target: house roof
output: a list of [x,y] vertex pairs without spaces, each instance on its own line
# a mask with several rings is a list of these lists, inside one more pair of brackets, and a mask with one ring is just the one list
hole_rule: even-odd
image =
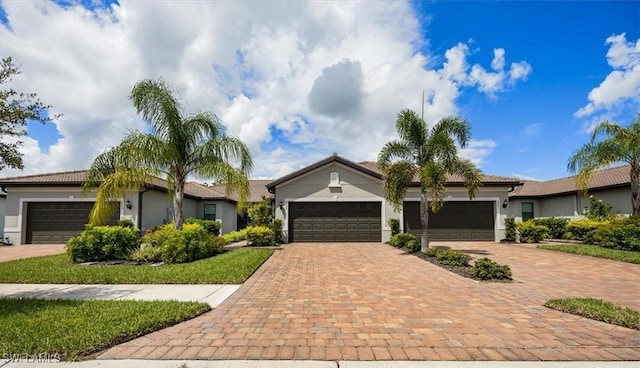
[[[5,178],[0,179],[0,186],[6,187],[17,186],[59,186],[63,185],[74,186],[78,186],[82,185],[88,171],[86,170],[74,171],[41,174],[21,176]],[[187,182],[185,185],[185,195],[195,198],[204,199],[228,199],[223,193],[214,188],[205,186],[201,184],[193,182]],[[158,189],[167,190],[168,184],[165,180],[158,178],[153,178],[149,185]]]
[[[334,153],[330,156],[326,158],[280,178],[267,184],[267,188],[271,191],[276,186],[289,180],[332,162],[338,162],[381,180],[383,176],[378,168],[376,162],[366,161],[356,163]],[[521,181],[517,178],[489,175],[482,174],[482,181],[484,185],[520,185]],[[464,180],[461,176],[455,175],[449,175],[447,178],[447,184],[452,186],[464,184]],[[420,183],[416,178],[415,184]]]
[[[547,181],[540,181],[524,180],[522,186],[516,188],[509,196],[513,198],[522,197],[531,197],[550,196],[578,192],[577,179],[576,175]],[[597,171],[592,174],[588,184],[588,189],[593,190],[630,185],[630,166],[626,165]]]
[[[250,195],[247,201],[253,203],[262,201],[262,197],[273,197],[273,195],[267,191],[266,185],[272,181],[271,179],[249,179],[250,189]],[[211,188],[225,195],[226,191],[226,186],[222,185],[215,185],[209,188]],[[238,199],[238,192],[229,193],[227,197],[235,201],[239,200]]]

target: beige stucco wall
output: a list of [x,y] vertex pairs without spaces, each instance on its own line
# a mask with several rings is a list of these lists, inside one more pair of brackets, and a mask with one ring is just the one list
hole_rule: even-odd
[[[95,192],[93,191],[83,195],[79,187],[49,187],[45,188],[39,187],[10,187],[6,189],[8,194],[6,200],[4,234],[16,244],[23,244],[25,240],[25,233],[27,216],[27,202],[53,202],[62,201],[66,202],[83,201],[95,201]],[[121,206],[120,212],[121,218],[126,217]]]
[[[630,186],[623,188],[616,188],[599,191],[592,191],[588,194],[594,195],[598,199],[608,202],[613,206],[612,211],[615,214],[620,214],[629,215],[633,213],[631,201],[631,191]],[[583,197],[581,209],[587,206],[589,201],[587,197]]]
[[508,206],[506,211],[510,217],[514,217],[517,222],[522,220],[522,202],[532,202],[534,207],[534,217],[540,217],[541,207],[540,200],[536,199],[532,199],[526,198],[527,199],[514,198],[510,198]]
[[5,215],[6,201],[6,197],[4,196],[0,196],[0,237],[4,239],[4,231]]
[[236,204],[225,201],[216,201],[204,200],[199,202],[197,206],[197,218],[204,218],[204,204],[216,204],[216,220],[221,221],[221,235],[237,230],[237,208]]
[[[306,202],[314,201],[371,202],[382,202],[381,224],[383,241],[388,241],[390,237],[390,229],[386,219],[393,217],[399,218],[399,214],[394,212],[392,208],[383,197],[381,181],[337,162],[333,162],[282,184],[277,187],[275,200],[276,206],[276,218],[283,220],[283,229],[284,241],[288,242],[288,204],[295,201]],[[331,172],[338,172],[340,179],[340,188],[329,188]],[[283,210],[277,207],[280,201],[284,206]]]

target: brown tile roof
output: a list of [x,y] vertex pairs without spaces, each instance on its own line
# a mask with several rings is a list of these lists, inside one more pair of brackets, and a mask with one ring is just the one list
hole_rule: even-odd
[[[45,185],[82,185],[86,176],[87,170],[81,170],[77,171],[61,172],[21,176],[0,179],[0,186],[6,186]],[[208,187],[198,183],[192,182],[187,182],[185,186],[185,194],[189,196],[204,199],[226,199],[225,195],[214,188]],[[150,184],[155,187],[166,190],[168,185],[165,180],[158,178],[153,178]]]
[[[254,179],[249,180],[250,188],[250,195],[247,202],[260,202],[263,196],[269,197],[273,197],[273,195],[267,191],[266,185],[273,180]],[[226,191],[226,187],[223,185],[216,185],[211,187],[224,195]],[[228,198],[237,201],[238,197],[238,193],[234,192],[228,195]]]
[[[517,184],[521,181],[517,178],[491,175],[482,174],[482,182],[485,184]],[[447,180],[447,184],[463,184],[464,180],[461,176],[455,175],[448,175]],[[380,173],[376,162],[368,161],[365,161],[357,163],[369,169]],[[416,182],[418,181],[416,178]]]
[[[547,181],[535,181],[525,180],[523,185],[515,189],[510,195],[512,197],[528,197],[549,196],[567,193],[578,192],[577,180],[577,176],[571,176]],[[630,185],[630,165],[601,170],[593,173],[589,181],[588,189],[598,189],[610,187]]]

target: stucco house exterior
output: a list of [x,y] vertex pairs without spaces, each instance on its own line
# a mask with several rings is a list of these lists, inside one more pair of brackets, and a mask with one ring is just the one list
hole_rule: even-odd
[[[4,223],[4,235],[16,244],[45,243],[62,243],[81,232],[88,220],[89,213],[95,201],[95,190],[83,195],[81,188],[87,171],[71,171],[0,179],[0,186],[6,193]],[[151,183],[138,191],[127,194],[119,203],[119,211],[111,221],[114,222],[120,219],[130,219],[142,230],[168,222],[172,216],[166,180],[156,179]],[[194,182],[188,182],[185,187],[184,217],[218,220],[222,223],[221,230],[224,234],[238,229],[237,199],[232,195],[226,195],[224,187],[210,187]],[[262,195],[269,195],[264,186],[265,181],[251,181],[252,195],[249,201],[259,201]]]
[[509,195],[509,215],[515,217],[517,221],[538,217],[562,217],[574,219],[582,218],[585,210],[589,203],[589,195],[610,203],[613,208],[613,213],[628,215],[632,213],[631,201],[630,166],[621,166],[598,171],[593,174],[588,184],[588,194],[583,196],[578,189],[576,175],[547,181],[538,181],[524,180],[522,186],[518,186]]
[[[335,154],[267,184],[268,191],[274,194],[276,218],[283,220],[284,242],[311,242],[388,241],[391,233],[388,223],[389,218],[399,218],[402,231],[419,233],[419,182],[409,189],[402,208],[397,213],[383,196],[382,177],[374,162],[356,163]],[[521,183],[517,178],[483,175],[482,184],[473,200],[469,199],[461,178],[449,177],[444,207],[438,213],[429,215],[429,232],[431,240],[473,240],[498,241],[504,237],[504,220],[508,211],[502,205],[507,202],[509,191]]]

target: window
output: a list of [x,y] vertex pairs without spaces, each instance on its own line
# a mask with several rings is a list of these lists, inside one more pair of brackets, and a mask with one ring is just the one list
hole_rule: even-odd
[[216,204],[204,204],[204,219],[207,220],[216,220]]
[[533,202],[524,202],[521,204],[522,212],[522,221],[526,221],[534,218],[534,209]]
[[340,186],[339,173],[337,172],[331,172],[330,177],[330,187],[338,187]]

